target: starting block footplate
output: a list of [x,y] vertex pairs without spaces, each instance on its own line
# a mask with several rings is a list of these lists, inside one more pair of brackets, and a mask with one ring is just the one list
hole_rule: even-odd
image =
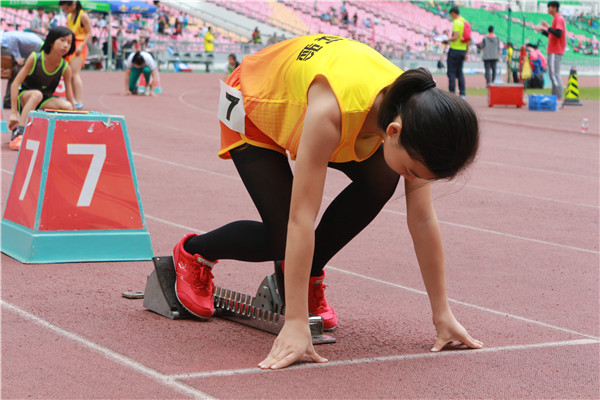
[[[278,334],[283,326],[285,319],[285,306],[282,298],[279,293],[277,282],[282,280],[276,264],[276,273],[265,277],[259,286],[255,296],[248,295],[227,289],[217,287],[213,296],[215,307],[215,316],[274,334]],[[197,318],[185,309],[178,300],[175,291],[176,276],[172,256],[153,257],[154,271],[149,275],[144,295],[144,307],[149,310],[171,319],[184,319]],[[309,315],[309,322],[313,344],[335,343],[336,338],[323,334],[323,320],[321,316]]]

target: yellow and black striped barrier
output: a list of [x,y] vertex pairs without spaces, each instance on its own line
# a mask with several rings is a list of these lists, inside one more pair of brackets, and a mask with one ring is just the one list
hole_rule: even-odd
[[568,80],[568,85],[565,91],[564,96],[564,105],[574,105],[581,106],[582,104],[579,99],[579,89],[577,77],[577,72],[575,67],[571,67],[571,68]]

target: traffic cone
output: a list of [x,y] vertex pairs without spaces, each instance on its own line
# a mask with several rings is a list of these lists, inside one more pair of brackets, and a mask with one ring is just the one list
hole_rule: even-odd
[[573,105],[580,106],[583,104],[579,100],[579,90],[577,78],[577,73],[575,67],[571,67],[571,68],[568,80],[568,85],[565,91],[564,105]]
[[58,85],[53,94],[53,96],[64,98],[66,98],[66,87],[64,81],[64,77],[63,79],[62,75]]
[[[157,68],[156,70],[156,78],[157,82],[155,84],[154,89],[154,93],[158,94],[162,93],[162,89],[161,85],[159,72]],[[143,93],[147,84],[145,78],[143,74],[141,74],[138,83],[138,92]]]

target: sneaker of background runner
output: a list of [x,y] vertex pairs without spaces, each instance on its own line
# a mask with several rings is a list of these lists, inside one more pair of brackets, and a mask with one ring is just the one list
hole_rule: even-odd
[[210,318],[214,312],[214,303],[213,296],[215,288],[213,281],[212,267],[218,262],[209,261],[196,254],[192,255],[185,251],[184,244],[192,237],[196,236],[196,234],[190,233],[180,240],[175,247],[173,251],[173,260],[176,273],[175,292],[180,303],[191,313],[201,318]]
[[309,306],[309,313],[323,317],[323,329],[326,331],[331,331],[335,329],[338,322],[336,313],[332,307],[330,306],[325,298],[324,291],[327,286],[322,283],[325,276],[324,270],[322,275],[318,277],[310,277],[309,286],[309,294],[308,298]]
[[20,148],[22,141],[23,135],[21,134],[19,135],[18,135],[11,140],[9,145],[10,149],[18,151]]
[[23,126],[18,126],[12,131],[11,136],[11,141],[17,137],[17,136],[25,134],[24,133],[25,127]]
[[82,110],[84,107],[83,103],[81,103],[75,102],[75,110]]
[[151,92],[150,91],[150,86],[146,86],[145,88],[144,95],[146,96],[150,96]]
[[18,151],[20,148],[25,128],[24,126],[18,126],[12,131],[11,136],[11,138],[9,146],[10,149]]

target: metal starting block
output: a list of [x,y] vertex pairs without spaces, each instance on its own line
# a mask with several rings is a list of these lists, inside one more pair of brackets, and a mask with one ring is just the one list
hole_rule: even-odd
[[[229,320],[274,334],[278,334],[283,326],[285,319],[285,311],[283,283],[283,275],[280,262],[275,262],[275,273],[265,277],[259,286],[255,296],[248,295],[219,287],[215,287],[214,299],[215,311],[214,316]],[[154,257],[153,261],[155,269],[149,276],[144,294],[144,307],[149,310],[171,319],[188,319],[196,318],[180,304],[175,293],[175,286],[176,276],[172,256],[165,257]],[[309,322],[313,344],[335,343],[336,338],[323,334],[323,320],[321,316],[309,315]]]

